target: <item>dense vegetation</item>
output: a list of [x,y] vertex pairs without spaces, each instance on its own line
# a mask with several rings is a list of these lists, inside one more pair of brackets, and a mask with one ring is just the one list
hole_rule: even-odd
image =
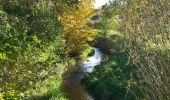
[[[0,74],[0,99],[19,99],[23,98],[28,100],[33,99],[46,100],[50,99],[54,100],[61,100],[66,99],[60,89],[61,80],[61,76],[64,70],[70,63],[70,62],[74,62],[73,59],[69,60],[71,56],[75,51],[75,47],[77,49],[76,53],[79,54],[88,46],[86,42],[92,40],[91,36],[87,36],[86,33],[95,34],[90,32],[89,28],[85,25],[87,19],[91,17],[86,15],[94,13],[90,5],[91,5],[90,0],[83,1],[79,2],[75,0],[74,1],[60,0],[32,0],[31,2],[27,0],[1,0],[0,3]],[[87,16],[83,23],[81,22],[76,28],[75,26],[80,19],[81,14],[87,14],[83,16]],[[81,8],[87,4],[89,4],[88,8],[85,10]],[[81,31],[85,35],[78,35]],[[77,42],[79,38],[83,42]],[[78,56],[77,54],[73,56]],[[79,50],[80,48],[81,45],[81,50]],[[80,16],[76,16],[79,14]],[[76,34],[73,32],[77,32]],[[76,13],[73,12],[76,11]]]
[[[15,1],[6,0],[1,3],[0,16],[1,17],[0,22],[0,51],[0,66],[1,76],[0,74],[1,80],[0,84],[1,86],[1,92],[4,99],[12,99],[16,98],[18,99],[22,97],[28,96],[32,95],[24,92],[32,92],[31,89],[34,88],[36,89],[38,85],[36,86],[35,84],[40,81],[44,82],[44,79],[54,74],[58,81],[54,84],[60,84],[61,80],[61,76],[57,73],[60,73],[60,70],[58,70],[63,65],[63,61],[62,61],[65,48],[65,43],[60,35],[61,27],[60,23],[56,19],[55,12],[52,12],[52,7],[47,9],[42,9],[43,6],[49,6],[47,5],[42,5],[43,2],[38,2],[37,4],[34,2],[30,3],[25,1],[13,0]],[[60,87],[56,87],[57,90]],[[49,92],[51,91],[45,90],[43,90]],[[61,97],[56,96],[59,98]]]
[[[93,7],[93,0],[0,0],[0,99],[9,100],[18,100],[22,99],[27,100],[66,100],[68,99],[62,91],[61,88],[63,72],[81,60],[85,60],[89,56],[93,54],[92,46],[98,47],[101,51],[110,55],[110,59],[95,67],[94,71],[84,76],[81,82],[89,93],[91,95],[97,100],[134,100],[138,99],[155,100],[170,100],[170,27],[170,0],[111,0],[109,4],[102,7],[102,9],[94,10]],[[96,12],[101,16],[94,23],[90,23],[89,21]]]
[[[98,66],[96,66],[94,72],[87,74],[82,80],[82,84],[84,84],[86,89],[89,91],[96,100],[134,100],[138,99],[159,100],[168,100],[170,97],[170,87],[169,83],[170,63],[170,38],[169,31],[170,33],[169,24],[170,19],[169,16],[169,7],[170,2],[167,0],[115,0],[109,5],[104,7],[101,13],[101,18],[95,23],[93,27],[97,30],[99,36],[95,45],[103,51],[111,54],[111,60]],[[126,55],[129,60],[127,64],[127,59],[122,58],[122,53]]]

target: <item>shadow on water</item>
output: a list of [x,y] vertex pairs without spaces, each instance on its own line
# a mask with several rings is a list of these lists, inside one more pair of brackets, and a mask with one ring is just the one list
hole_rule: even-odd
[[68,93],[68,96],[69,100],[94,100],[85,90],[83,87],[82,85],[81,87],[80,81],[83,76],[88,73],[91,73],[96,65],[98,65],[103,61],[107,61],[109,58],[109,56],[100,52],[97,48],[94,48],[95,52],[94,56],[88,57],[86,61],[82,62],[81,61],[73,68],[68,69],[63,75],[63,80],[62,89],[67,95]]

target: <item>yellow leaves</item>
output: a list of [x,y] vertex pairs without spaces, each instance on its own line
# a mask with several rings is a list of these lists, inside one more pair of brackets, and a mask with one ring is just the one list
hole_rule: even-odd
[[142,1],[140,0],[134,0],[135,3],[140,3]]
[[161,17],[159,19],[162,24],[164,23],[164,19],[165,18]]
[[160,2],[165,2],[165,0],[160,0]]
[[3,100],[3,93],[0,92],[0,100]]
[[38,43],[39,41],[38,37],[35,35],[31,37],[33,38],[31,39],[33,39],[35,43]]
[[62,13],[59,18],[64,27],[62,34],[66,41],[67,45],[70,50],[68,51],[78,52],[85,48],[86,46],[88,41],[92,41],[94,39],[95,35],[95,34],[94,30],[88,27],[87,24],[91,17],[92,17],[94,10],[93,12],[92,5],[92,1],[90,0],[80,0],[82,1],[78,4],[77,5],[77,9],[68,11]]
[[61,16],[57,16],[57,20],[61,21]]
[[128,87],[130,87],[134,84],[134,80],[131,79],[127,81],[128,85]]
[[[19,100],[19,92],[14,90],[10,90],[12,91],[8,91],[6,92],[0,93],[0,100]],[[2,98],[4,99],[1,99]]]
[[7,58],[5,53],[1,53],[0,51],[0,59],[6,59]]

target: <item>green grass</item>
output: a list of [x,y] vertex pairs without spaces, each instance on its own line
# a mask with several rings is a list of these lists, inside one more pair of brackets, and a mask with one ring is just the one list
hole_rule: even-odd
[[96,100],[103,100],[104,97],[104,100],[135,100],[137,94],[137,96],[142,98],[143,95],[137,85],[135,84],[134,80],[131,79],[131,74],[135,74],[136,73],[135,68],[133,70],[133,66],[131,66],[129,65],[129,61],[128,54],[125,53],[125,52],[121,52],[113,55],[112,59],[111,59],[107,62],[100,65],[96,66],[93,72],[88,74],[83,78],[82,78],[81,82],[85,87],[85,88],[95,99]]
[[80,58],[83,60],[85,60],[90,56],[94,55],[94,49],[91,47],[88,48],[81,53]]

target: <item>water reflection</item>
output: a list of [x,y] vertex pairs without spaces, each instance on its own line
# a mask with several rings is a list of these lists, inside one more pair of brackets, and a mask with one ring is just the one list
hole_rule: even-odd
[[95,66],[100,64],[101,60],[102,54],[99,50],[100,49],[94,48],[95,52],[95,54],[87,59],[84,63],[83,61],[83,65],[80,67],[82,67],[86,70],[83,71],[88,72],[92,72]]
[[64,73],[63,78],[63,84],[62,88],[65,93],[68,94],[69,100],[94,100],[84,89],[81,85],[80,82],[80,80],[86,73],[91,72],[92,72],[95,66],[100,64],[101,63],[103,54],[98,50],[100,49],[94,48],[95,52],[96,53],[92,56],[87,58],[88,59],[84,62],[79,64],[78,63],[76,67],[72,68],[71,68]]

